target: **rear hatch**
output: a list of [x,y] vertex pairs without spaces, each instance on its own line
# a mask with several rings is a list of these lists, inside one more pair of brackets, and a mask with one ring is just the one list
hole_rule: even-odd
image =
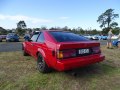
[[85,56],[93,54],[97,54],[101,52],[100,49],[100,43],[99,42],[91,41],[84,41],[80,42],[61,42],[57,44],[57,55],[58,59],[60,55],[60,59],[62,55],[62,58],[70,57]]
[[54,39],[55,43],[56,41],[56,46],[57,58],[61,59],[66,58],[79,56],[83,56],[87,55],[100,53],[100,43],[95,41],[91,41],[88,39],[78,34],[75,34],[71,32],[59,31],[50,31],[50,33]]

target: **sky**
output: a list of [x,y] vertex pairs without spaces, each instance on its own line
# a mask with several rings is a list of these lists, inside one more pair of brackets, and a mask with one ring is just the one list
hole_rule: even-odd
[[[6,29],[10,29],[15,28],[18,26],[16,25],[20,20],[24,20],[27,26],[27,28],[39,28],[42,26],[46,26],[47,28],[54,27],[62,27],[67,26],[70,28],[75,28],[80,27],[84,29],[96,29],[101,30],[100,25],[97,21],[98,17],[99,16],[108,9],[113,8],[115,13],[120,15],[120,0],[0,0],[0,27],[2,27]],[[120,18],[117,18],[116,21],[119,25],[120,27]]]

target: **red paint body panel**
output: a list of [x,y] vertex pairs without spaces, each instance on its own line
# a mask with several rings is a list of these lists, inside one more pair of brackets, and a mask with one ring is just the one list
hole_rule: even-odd
[[72,69],[86,66],[99,62],[103,61],[105,57],[105,56],[101,54],[99,55],[94,55],[82,57],[72,58],[71,59],[62,61],[58,60],[56,65],[56,69],[59,71],[68,70]]
[[24,50],[32,56],[37,60],[37,53],[41,53],[42,54],[44,58],[46,63],[47,63],[48,67],[53,68],[59,71],[69,70],[75,68],[77,68],[85,66],[99,62],[103,61],[105,57],[105,56],[100,53],[98,54],[94,54],[86,56],[82,56],[63,59],[57,59],[57,53],[56,55],[57,50],[75,49],[86,48],[88,48],[100,46],[100,43],[99,42],[91,41],[74,42],[57,42],[52,36],[49,32],[51,31],[43,31],[44,37],[45,37],[45,41],[44,43],[36,42],[31,42],[27,41],[23,42],[23,46]]
[[100,46],[100,43],[93,41],[89,41],[87,42],[72,42],[58,43],[57,45],[57,49],[62,49],[60,50],[65,49],[78,48],[87,48],[95,46],[93,47],[98,46]]

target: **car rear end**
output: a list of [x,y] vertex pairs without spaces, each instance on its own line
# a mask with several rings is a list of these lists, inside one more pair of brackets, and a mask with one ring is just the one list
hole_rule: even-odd
[[101,54],[100,45],[99,43],[91,42],[86,42],[88,43],[82,42],[78,43],[70,43],[66,44],[66,43],[59,44],[57,45],[56,58],[57,62],[56,66],[59,71],[68,70],[75,68],[77,68],[85,66],[99,62],[103,61],[105,57],[103,57],[105,56]]
[[19,42],[19,37],[16,33],[13,37],[13,38],[15,42]]
[[17,34],[13,33],[9,33],[6,37],[6,41],[19,41],[19,36]]
[[56,63],[55,69],[57,69],[59,71],[70,70],[76,68],[82,67],[85,66],[99,62],[103,61],[105,57],[105,56],[101,54],[100,45],[100,43],[99,42],[91,41],[85,38],[80,36],[76,36],[75,34],[71,33],[64,32],[60,32],[54,33],[56,32],[51,32],[52,36],[54,37],[57,42],[55,51]]

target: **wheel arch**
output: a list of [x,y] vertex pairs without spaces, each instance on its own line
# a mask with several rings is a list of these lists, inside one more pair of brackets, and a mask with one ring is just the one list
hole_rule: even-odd
[[44,49],[43,51],[40,47],[36,53],[36,61],[39,53],[43,56],[43,57],[45,61],[48,66],[49,68],[50,66],[50,65],[47,58],[46,59],[46,55],[44,51]]
[[22,49],[23,51],[26,45],[24,44],[26,43],[22,43]]

